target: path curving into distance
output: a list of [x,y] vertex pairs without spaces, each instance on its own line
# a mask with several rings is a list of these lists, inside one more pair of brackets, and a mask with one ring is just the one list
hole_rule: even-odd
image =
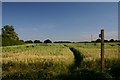
[[68,46],[69,45],[64,45],[65,47],[69,47],[70,51],[72,51],[72,52],[74,56],[74,62],[72,66],[77,67],[79,67],[81,64],[83,60],[84,55],[78,50],[76,48]]
[[69,47],[69,48],[72,52],[74,56],[74,61],[75,59],[74,64],[74,66],[77,67],[79,67],[81,64],[83,60],[83,54],[79,51],[76,49],[72,47]]

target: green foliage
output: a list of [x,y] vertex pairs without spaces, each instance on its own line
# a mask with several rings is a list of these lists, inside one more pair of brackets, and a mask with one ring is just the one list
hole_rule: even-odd
[[29,40],[25,41],[25,43],[33,43],[33,41],[32,40]]
[[5,25],[2,29],[2,46],[8,46],[15,45],[19,45],[24,44],[24,41],[23,40],[19,40],[18,34],[16,33],[14,27],[11,25]]
[[13,26],[11,25],[5,25],[2,29],[2,38],[7,38],[13,40],[19,40],[19,38],[16,32],[15,31]]
[[113,39],[108,40],[111,42],[112,42],[116,41]]
[[2,38],[2,46],[6,46],[19,45],[24,44],[24,41],[22,40],[14,40],[7,38]]
[[48,39],[43,42],[45,43],[52,43],[52,41]]
[[34,43],[43,43],[39,40],[34,40]]

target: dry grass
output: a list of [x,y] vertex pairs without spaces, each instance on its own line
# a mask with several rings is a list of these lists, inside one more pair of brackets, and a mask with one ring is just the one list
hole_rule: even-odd
[[[3,47],[2,49],[3,55],[2,53],[3,69],[3,74],[2,72],[3,77],[11,76],[10,74],[14,74],[12,76],[17,76],[19,75],[17,74],[22,73],[28,75],[28,74],[34,78],[36,77],[34,76],[38,76],[39,72],[41,72],[40,75],[48,74],[48,77],[50,75],[54,76],[59,75],[63,73],[68,74],[69,72],[69,68],[74,62],[74,56],[72,52],[70,51],[68,46],[72,46],[73,47],[79,51],[84,55],[83,63],[83,67],[86,68],[94,68],[92,67],[98,68],[99,66],[98,61],[99,63],[100,55],[100,43],[96,43],[96,45],[93,43],[65,43],[63,44],[32,44],[28,45],[14,46]],[[118,48],[117,43],[105,43],[105,59],[108,59],[107,64],[108,65],[110,65],[114,63],[115,62],[110,60],[116,60],[118,57]],[[111,44],[115,45],[116,46],[111,46]],[[68,45],[67,46],[63,46],[66,45]],[[38,75],[33,75],[36,74]],[[32,47],[33,46],[35,47]]]
[[68,73],[66,72],[70,69],[68,68],[72,63],[73,65],[74,59],[74,57],[72,53],[69,49],[68,47],[64,47],[63,45],[57,44],[52,44],[44,45],[40,44],[42,45],[34,45],[34,46],[33,48],[30,44],[29,47],[23,46],[3,47],[3,53],[2,57],[3,65],[3,76],[5,77],[7,75],[12,74],[10,73],[15,74],[17,72],[23,73],[27,72],[31,72],[32,71],[37,72],[42,70],[42,71],[47,73],[47,72],[49,73],[52,69],[52,73],[53,72],[55,76],[56,75],[64,73]]

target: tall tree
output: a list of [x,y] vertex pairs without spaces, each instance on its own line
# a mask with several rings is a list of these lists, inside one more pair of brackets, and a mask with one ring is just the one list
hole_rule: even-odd
[[2,29],[2,38],[6,38],[14,40],[19,40],[18,34],[16,33],[14,27],[11,25],[5,25]]

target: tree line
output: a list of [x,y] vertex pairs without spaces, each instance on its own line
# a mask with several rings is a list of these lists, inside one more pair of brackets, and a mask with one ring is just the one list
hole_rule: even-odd
[[[17,45],[21,45],[27,43],[52,43],[52,42],[50,39],[48,39],[43,42],[39,40],[33,40],[35,41],[30,40],[24,41],[25,40],[20,40],[18,35],[15,31],[14,27],[11,25],[6,25],[1,29],[2,33],[0,36],[0,38],[3,38],[1,39],[0,40],[2,40],[2,46],[6,46]],[[53,43],[74,43],[70,41],[56,41],[54,42]],[[117,40],[111,39],[109,40],[103,40],[106,42],[120,42]],[[100,41],[102,40],[98,39],[94,41],[90,41],[93,42],[102,42]]]
[[[109,39],[111,40],[104,40],[104,42],[120,42],[119,40]],[[101,39],[98,39],[94,41],[90,41],[93,42],[101,42]]]
[[[30,40],[24,41],[25,40],[20,40],[18,35],[15,31],[14,27],[11,25],[5,25],[2,29],[1,27],[1,32],[2,30],[0,37],[1,39],[0,40],[2,40],[2,44],[0,45],[5,46],[17,45],[21,45],[27,43],[43,43],[39,40],[33,40],[35,41]],[[52,41],[48,39],[43,42],[45,43],[52,43]]]
[[25,41],[25,43],[51,43],[53,42],[49,39],[48,39],[43,42],[39,40],[33,40],[35,41],[29,40]]

